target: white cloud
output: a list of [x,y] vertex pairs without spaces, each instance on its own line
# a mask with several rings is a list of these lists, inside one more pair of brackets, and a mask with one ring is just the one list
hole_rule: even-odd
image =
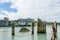
[[5,18],[3,17],[7,17],[5,15],[1,14],[0,13],[0,18],[1,20]]
[[[59,14],[60,13],[59,9],[60,11],[60,5],[58,1],[60,0],[10,0],[14,5],[10,6],[11,8],[15,8],[19,11],[15,14],[13,13],[9,13],[5,11],[4,10],[5,15],[6,13],[10,19],[15,19],[22,18],[26,18],[31,17],[29,18],[34,18],[34,19],[39,17],[40,18],[43,20],[50,21],[59,21],[60,19],[59,18],[60,16],[55,14]],[[3,1],[5,2],[6,1],[10,1],[8,0]]]
[[[14,13],[10,12],[12,13],[10,13],[5,10],[0,11],[5,14],[7,15],[2,15],[4,14],[1,15],[0,13],[1,16],[0,17],[1,19],[5,17],[7,17],[11,20],[18,19],[18,17],[17,19],[18,15]],[[2,16],[3,16],[3,17],[2,18]]]
[[8,2],[10,0],[0,0],[0,3]]

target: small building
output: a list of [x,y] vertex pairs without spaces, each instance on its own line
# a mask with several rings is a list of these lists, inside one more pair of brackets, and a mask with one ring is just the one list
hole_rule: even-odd
[[5,26],[3,27],[8,26],[9,19],[6,17],[5,16],[3,20],[0,20],[0,27],[2,27]]
[[[22,19],[14,20],[15,22],[15,26],[31,26],[31,23],[35,20],[33,19],[28,18],[26,19]],[[9,27],[11,27],[12,23],[11,24],[12,21],[5,17],[4,20],[0,20],[0,27],[4,26],[5,28],[5,25]]]
[[27,18],[29,19],[21,19],[15,20],[15,24],[19,26],[31,26],[31,23],[35,20],[33,19]]
[[0,27],[3,27],[4,25],[4,20],[0,20]]
[[6,17],[4,17],[4,25],[7,26],[8,26],[9,19]]

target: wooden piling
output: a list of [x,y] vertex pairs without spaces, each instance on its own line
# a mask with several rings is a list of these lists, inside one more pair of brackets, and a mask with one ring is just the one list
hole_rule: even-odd
[[55,29],[53,24],[51,32],[51,40],[55,40],[55,33],[54,35]]
[[12,36],[16,35],[15,34],[15,26],[14,28],[15,25],[13,20],[12,22]]
[[44,21],[43,32],[46,33],[46,21]]
[[54,33],[56,34],[54,34],[56,38],[57,30],[57,23],[55,21],[54,24],[55,32]]
[[46,21],[40,21],[40,19],[38,19],[37,24],[37,33],[46,33]]
[[32,22],[32,34],[34,34],[34,22]]
[[55,21],[52,27],[52,31],[51,35],[52,33],[51,40],[56,40],[54,39],[58,36],[56,36],[57,32],[57,23]]
[[40,27],[39,17],[37,20],[37,33],[39,33],[39,25]]

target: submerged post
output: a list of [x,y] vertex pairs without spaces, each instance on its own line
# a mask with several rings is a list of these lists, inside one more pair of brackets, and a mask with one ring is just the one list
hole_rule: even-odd
[[12,22],[12,36],[16,35],[15,34],[15,26],[14,28],[15,25],[13,20]]
[[32,34],[34,34],[34,22],[32,22]]

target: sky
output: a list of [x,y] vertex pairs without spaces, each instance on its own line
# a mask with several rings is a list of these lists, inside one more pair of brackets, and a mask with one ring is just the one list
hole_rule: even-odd
[[0,0],[0,19],[4,19],[2,18],[7,17],[11,20],[15,20],[21,18],[34,18],[36,21],[38,17],[44,21],[53,22],[55,21],[60,22],[60,0]]

